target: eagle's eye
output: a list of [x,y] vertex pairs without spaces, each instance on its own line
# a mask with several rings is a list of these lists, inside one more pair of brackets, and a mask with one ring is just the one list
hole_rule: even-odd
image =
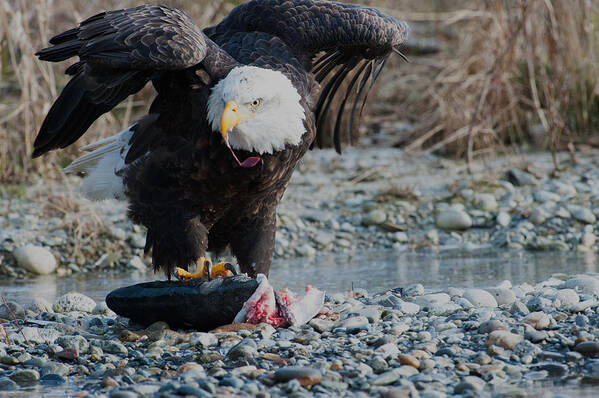
[[253,111],[257,110],[262,104],[263,101],[262,98],[260,98],[253,100],[249,105],[250,109]]

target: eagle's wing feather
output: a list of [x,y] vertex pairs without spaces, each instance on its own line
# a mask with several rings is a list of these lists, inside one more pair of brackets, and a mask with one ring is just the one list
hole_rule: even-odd
[[60,34],[50,40],[51,46],[36,53],[41,60],[59,62],[78,55],[80,61],[68,68],[65,73],[73,76],[54,103],[42,125],[34,144],[33,156],[37,157],[55,148],[64,148],[78,139],[100,115],[106,113],[127,97],[142,89],[149,80],[158,78],[166,72],[185,70],[203,62],[209,65],[202,65],[210,72],[212,66],[216,75],[223,75],[219,69],[234,63],[212,42],[202,32],[184,12],[167,6],[144,6],[101,13],[85,20],[77,27]]
[[[336,149],[340,152],[340,129],[344,113],[350,113],[346,119],[350,143],[357,134],[358,120],[361,113],[360,101],[364,104],[367,96],[384,65],[384,60],[393,52],[398,52],[401,44],[407,40],[409,28],[407,24],[384,14],[373,8],[344,4],[326,0],[251,0],[234,9],[221,23],[205,30],[210,37],[227,36],[231,31],[264,32],[277,36],[289,45],[304,62],[307,69],[311,70],[317,81],[323,85],[315,110],[317,120],[317,133],[315,142],[320,145],[326,132],[330,129],[327,123],[333,99],[339,100],[343,107],[352,103],[350,112],[337,111],[333,133],[333,138]],[[349,87],[344,90],[343,81],[348,83]],[[320,53],[325,54],[317,59]],[[338,90],[342,94],[337,96]]]

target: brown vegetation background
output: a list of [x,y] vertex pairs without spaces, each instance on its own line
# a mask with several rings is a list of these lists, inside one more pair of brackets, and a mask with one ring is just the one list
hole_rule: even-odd
[[[371,98],[363,128],[372,138],[364,142],[376,142],[379,136],[387,137],[384,143],[402,147],[411,153],[434,151],[453,156],[474,157],[523,147],[559,149],[567,145],[573,150],[599,144],[595,137],[599,124],[599,2],[591,0],[366,0],[350,2],[375,6],[387,13],[409,22],[412,27],[411,39],[405,50],[412,62],[407,64],[397,57],[390,62]],[[52,177],[76,155],[76,148],[59,151],[35,160],[30,159],[32,143],[45,114],[66,80],[62,73],[68,63],[56,65],[39,62],[33,53],[47,44],[49,38],[71,27],[79,21],[101,10],[126,7],[157,1],[109,0],[0,0],[0,182],[31,180],[37,176]],[[149,86],[95,123],[78,145],[116,132],[145,112],[154,92]],[[206,26],[219,20],[241,0],[161,0],[189,12],[199,26]]]

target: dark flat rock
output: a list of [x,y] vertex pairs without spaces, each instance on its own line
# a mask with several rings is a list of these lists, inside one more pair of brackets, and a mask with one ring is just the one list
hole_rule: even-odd
[[119,315],[128,318],[141,325],[146,326],[158,321],[164,321],[172,328],[195,329],[201,331],[208,331],[226,324],[230,324],[245,302],[257,288],[258,284],[256,280],[243,275],[226,278],[218,278],[211,281],[203,280],[194,280],[186,282],[178,281],[158,281],[138,284],[120,288],[110,292],[106,298],[106,302],[109,308]]

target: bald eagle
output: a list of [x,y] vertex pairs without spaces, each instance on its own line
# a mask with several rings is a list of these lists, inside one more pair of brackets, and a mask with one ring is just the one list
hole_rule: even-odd
[[276,207],[299,160],[312,145],[321,143],[329,118],[334,121],[333,138],[339,152],[342,133],[353,137],[366,96],[391,53],[396,52],[407,37],[409,26],[375,9],[321,0],[251,0],[233,9],[219,24],[200,30],[184,12],[165,5],[148,5],[100,13],[49,40],[51,46],[36,53],[42,61],[58,62],[77,56],[79,60],[65,70],[72,77],[48,112],[34,143],[33,158],[52,150],[67,147],[81,137],[96,119],[151,82],[157,93],[147,115],[121,133],[82,148],[86,153],[66,168],[65,172],[86,174],[83,185],[84,194],[93,199],[119,198],[128,201],[131,221],[147,227],[146,251],[151,250],[154,271],[164,270],[169,278],[177,266],[181,274],[194,263],[212,265],[204,256],[207,251],[218,253],[229,247],[243,273],[268,275],[272,257],[276,226]]

